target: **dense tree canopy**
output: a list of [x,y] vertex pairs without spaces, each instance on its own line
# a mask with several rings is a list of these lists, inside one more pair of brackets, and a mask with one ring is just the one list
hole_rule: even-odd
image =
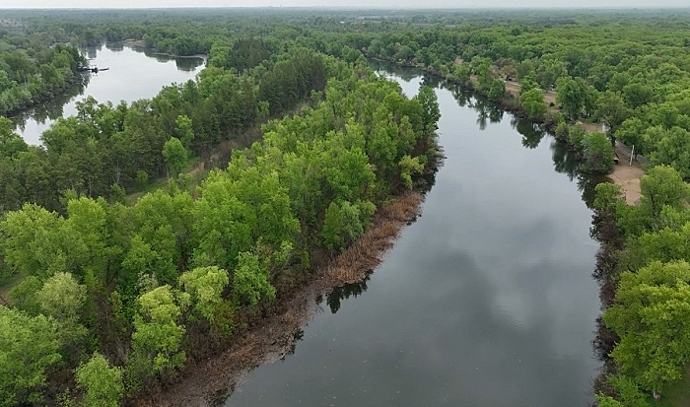
[[[113,405],[157,379],[171,374],[194,354],[193,338],[209,336],[221,342],[243,325],[243,312],[260,313],[292,282],[305,281],[314,259],[341,252],[365,232],[375,211],[395,192],[410,188],[436,157],[434,133],[440,115],[434,91],[426,86],[410,101],[395,84],[376,77],[362,61],[369,57],[420,68],[478,90],[492,100],[522,111],[534,121],[547,121],[582,159],[583,170],[600,175],[612,171],[615,140],[631,145],[655,166],[641,182],[642,196],[638,206],[625,206],[615,186],[597,187],[595,226],[607,223],[609,234],[625,242],[616,248],[612,286],[621,286],[604,320],[621,339],[612,355],[620,371],[609,380],[613,393],[598,396],[601,406],[644,407],[649,391],[663,395],[688,363],[685,324],[690,225],[686,179],[690,179],[690,70],[687,12],[549,11],[400,11],[372,21],[351,10],[184,11],[57,11],[51,14],[13,9],[3,16],[18,23],[0,32],[0,114],[6,115],[63,93],[86,62],[76,47],[125,40],[153,51],[182,55],[208,54],[208,66],[194,80],[165,87],[156,97],[128,104],[87,99],[79,104],[77,115],[59,120],[42,135],[43,146],[28,146],[12,130],[12,122],[0,116],[0,278],[11,276],[20,280],[8,296],[12,308],[0,307],[0,326],[22,329],[0,329],[0,392],[7,405],[40,401],[46,383],[68,370],[75,373],[71,384],[82,391],[84,405]],[[197,184],[184,169],[198,161],[214,168]],[[172,179],[156,191],[125,201],[126,192],[144,191],[167,174]],[[577,121],[604,122],[606,134],[586,132]],[[263,141],[247,136],[262,124]],[[509,93],[514,81],[520,84],[519,92]]]

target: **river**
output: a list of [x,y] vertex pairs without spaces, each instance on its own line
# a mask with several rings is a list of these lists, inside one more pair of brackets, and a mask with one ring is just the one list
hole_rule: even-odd
[[86,74],[73,87],[50,103],[45,104],[12,118],[17,125],[16,132],[22,136],[27,143],[35,145],[41,144],[40,136],[57,118],[77,115],[77,103],[90,96],[102,103],[109,101],[116,105],[121,99],[129,103],[139,99],[149,99],[157,95],[162,88],[175,82],[181,83],[193,78],[203,67],[205,60],[200,57],[191,57],[178,58],[134,50],[121,44],[109,44],[105,46],[87,48],[83,51],[90,60],[90,65],[110,69],[96,74]]
[[[576,163],[564,148],[532,126],[457,90],[443,89],[427,77],[428,83],[436,88],[442,115],[439,125],[440,142],[447,157],[425,201],[421,217],[404,231],[380,268],[365,283],[338,290],[319,305],[312,321],[306,326],[293,354],[280,361],[259,367],[245,377],[224,406],[230,407],[329,406],[400,406],[545,407],[566,406],[587,407],[593,401],[591,384],[599,365],[592,352],[594,322],[599,313],[598,287],[591,277],[597,245],[589,236],[591,213],[584,201],[582,189],[592,184],[574,173]],[[423,78],[403,70],[389,76],[398,82],[409,97],[415,95]]]

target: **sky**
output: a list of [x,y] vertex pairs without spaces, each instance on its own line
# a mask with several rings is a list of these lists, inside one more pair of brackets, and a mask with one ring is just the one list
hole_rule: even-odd
[[643,8],[690,7],[690,0],[659,0],[651,2],[647,0],[579,0],[575,2],[571,0],[426,0],[421,2],[417,0],[265,0],[112,0],[104,1],[82,0],[0,0],[0,8],[151,8],[190,7],[307,7],[325,7],[332,6],[366,8],[521,8],[576,8],[627,8],[638,7]]

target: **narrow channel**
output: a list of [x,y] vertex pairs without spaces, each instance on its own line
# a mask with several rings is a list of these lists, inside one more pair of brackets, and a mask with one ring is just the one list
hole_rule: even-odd
[[423,80],[436,88],[442,115],[439,125],[440,143],[447,157],[423,206],[422,216],[404,231],[380,268],[365,283],[340,289],[323,301],[292,356],[256,369],[244,378],[225,406],[285,406],[428,406],[521,407],[588,406],[593,399],[591,383],[599,365],[590,344],[599,310],[598,287],[591,277],[597,244],[588,237],[592,214],[583,200],[583,181],[573,174],[574,160],[552,137],[532,129],[532,125],[459,92],[440,88],[439,84],[409,72],[386,74],[400,84],[408,96],[414,96]]

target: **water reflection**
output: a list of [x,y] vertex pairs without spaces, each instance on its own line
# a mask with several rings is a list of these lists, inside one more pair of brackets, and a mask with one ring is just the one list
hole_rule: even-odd
[[[186,72],[192,72],[206,63],[205,57],[200,55],[198,56],[175,56],[167,54],[158,53],[148,49],[136,46],[129,48],[138,53],[142,53],[148,57],[153,59],[161,63],[167,63],[173,60],[178,70]],[[121,51],[125,48],[123,43],[113,43],[107,45],[110,50],[117,51]]]
[[[292,340],[289,345],[287,349],[280,359],[281,361],[285,361],[287,356],[294,355],[296,350],[297,342],[304,340],[304,331],[302,328],[298,328],[294,332]],[[230,394],[229,394],[224,397],[223,402],[218,405],[222,405]]]
[[124,43],[122,42],[109,42],[105,44],[106,48],[114,52],[119,52],[124,50]]
[[341,301],[351,297],[355,298],[363,294],[367,289],[367,283],[370,279],[371,274],[374,271],[369,271],[364,280],[358,283],[348,284],[342,287],[338,287],[326,296],[326,302],[333,314],[337,313],[341,306]]
[[406,67],[402,67],[394,65],[389,62],[384,61],[370,60],[368,65],[375,71],[380,72],[384,72],[395,75],[398,78],[405,82],[409,82],[418,77],[419,77],[419,71],[412,68]]
[[64,106],[77,96],[82,95],[86,87],[88,87],[91,77],[87,74],[80,74],[76,79],[75,84],[65,92],[57,96],[51,100],[40,105],[30,109],[10,118],[15,125],[15,128],[21,132],[24,132],[28,121],[34,121],[42,125],[48,122],[56,120],[64,115]]
[[137,51],[120,43],[110,43],[82,49],[82,53],[90,59],[89,63],[100,68],[109,68],[109,70],[98,74],[84,74],[73,88],[48,103],[43,104],[11,119],[15,122],[17,131],[28,144],[39,145],[41,134],[59,117],[77,114],[76,103],[91,95],[101,104],[109,101],[116,105],[123,100],[130,103],[136,100],[152,98],[165,86],[175,83],[182,83],[194,78],[195,74],[203,67],[205,59],[200,57],[180,58],[159,55],[155,56],[141,50]]
[[546,134],[546,132],[538,125],[528,120],[522,119],[516,116],[511,118],[511,126],[519,133],[523,136],[522,145],[527,148],[532,149],[537,148]]

